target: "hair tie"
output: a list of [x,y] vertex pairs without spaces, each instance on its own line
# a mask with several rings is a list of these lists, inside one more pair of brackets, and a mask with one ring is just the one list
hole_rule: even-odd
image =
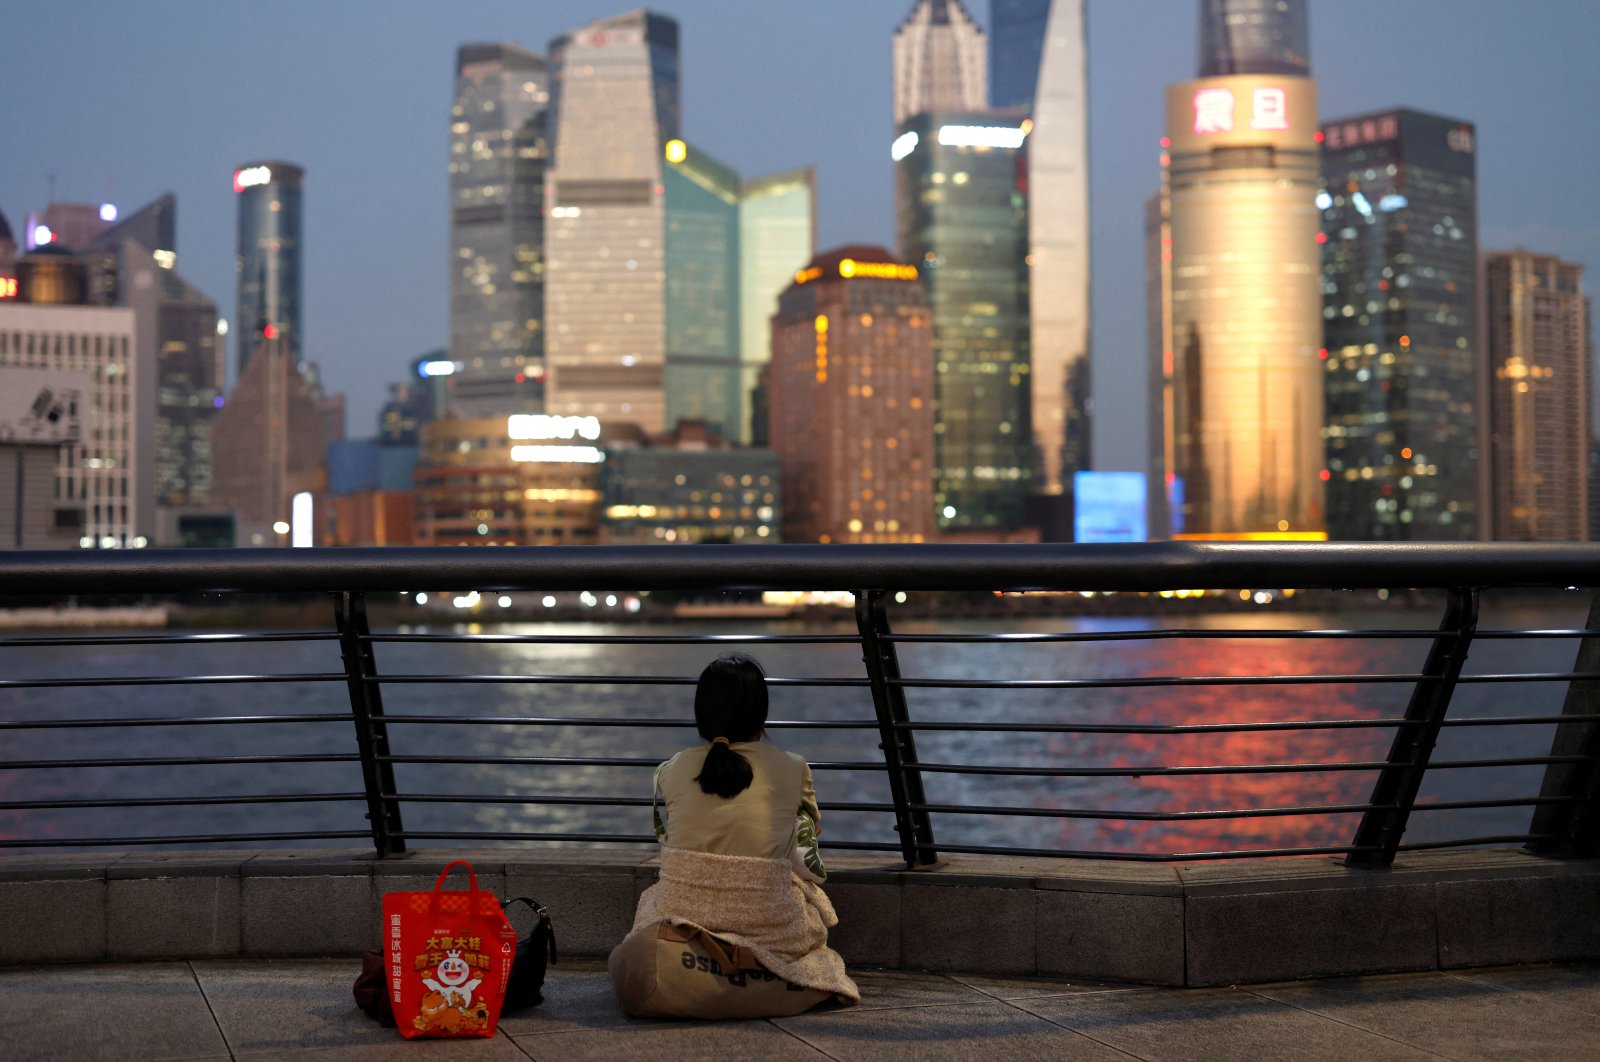
[[719,744],[731,747],[729,740],[725,737],[717,737],[711,740],[712,746]]

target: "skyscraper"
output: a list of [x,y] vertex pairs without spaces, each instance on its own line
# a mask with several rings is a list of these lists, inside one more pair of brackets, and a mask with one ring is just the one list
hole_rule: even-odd
[[880,247],[846,246],[819,255],[795,275],[773,320],[772,360],[768,370],[771,446],[781,462],[784,538],[796,542],[922,542],[933,536],[933,360],[926,295],[915,267],[897,262]]
[[1591,437],[1589,399],[1593,352],[1589,300],[1584,291],[1582,266],[1549,255],[1515,251],[1488,254],[1485,266],[1491,480],[1494,539],[1516,541],[1580,541],[1588,539],[1588,445]]
[[736,441],[751,442],[757,411],[751,407],[760,375],[771,358],[771,320],[777,311],[779,297],[815,253],[815,173],[810,167],[745,181],[740,190],[739,219],[740,245],[740,346],[741,376],[739,389],[742,408]]
[[1090,468],[1090,352],[1087,58],[1084,0],[991,0],[990,91],[992,107],[1025,109],[1033,122],[1028,143],[1028,205],[1031,302],[1031,369],[1036,490],[1053,495],[1071,487],[1073,473]]
[[1022,528],[1031,485],[1032,453],[1030,371],[1026,124],[1024,119],[987,112],[929,112],[906,121],[895,144],[897,218],[902,257],[918,265],[927,287],[932,326],[935,398],[934,508],[941,529],[1008,532]]
[[295,362],[303,359],[301,261],[303,168],[274,160],[243,165],[233,173],[233,187],[239,201],[236,262],[237,306],[234,333],[237,337],[237,372],[239,377],[263,340],[284,339]]
[[551,42],[554,162],[547,185],[546,262],[546,314],[547,408],[552,412],[634,422],[653,432],[666,428],[666,298],[664,149],[679,136],[678,27],[672,19],[642,11],[595,22]]
[[[1168,86],[1165,188],[1170,227],[1170,323],[1160,338],[1164,393],[1173,396],[1162,451],[1174,465],[1154,469],[1183,499],[1173,519],[1184,535],[1219,536],[1323,536],[1322,329],[1317,191],[1316,88],[1304,69],[1282,73],[1281,56],[1264,53],[1230,29],[1262,11],[1256,0],[1202,0],[1202,41],[1230,40],[1226,74]],[[1303,39],[1304,8],[1301,0],[1274,0],[1269,38]],[[1201,69],[1218,69],[1208,58]]]
[[734,172],[682,141],[674,138],[664,146],[665,165],[662,176],[664,216],[665,425],[670,427],[684,420],[703,420],[718,436],[737,439],[742,431],[740,340],[740,182]]
[[896,127],[912,116],[927,111],[976,111],[986,107],[987,58],[984,33],[959,0],[918,0],[893,37],[893,116]]
[[549,155],[545,121],[549,94],[545,59],[511,44],[467,44],[458,49],[450,143],[451,229],[451,357],[458,365],[451,390],[458,409],[465,415],[509,413],[543,408],[544,252],[544,185]]
[[1281,74],[1309,77],[1309,34],[1304,0],[1202,0],[1199,53],[1199,76],[1203,78],[1241,74]]
[[1335,539],[1470,540],[1478,537],[1479,453],[1476,182],[1473,126],[1454,119],[1402,109],[1322,123],[1322,189],[1316,200],[1323,218],[1323,286],[1328,532]]

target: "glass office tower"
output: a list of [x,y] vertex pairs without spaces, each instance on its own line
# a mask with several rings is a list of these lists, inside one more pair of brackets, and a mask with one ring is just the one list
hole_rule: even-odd
[[1331,538],[1355,540],[1472,540],[1478,537],[1479,442],[1477,300],[1477,216],[1473,125],[1450,118],[1401,109],[1322,123],[1322,232],[1328,532]]
[[679,136],[677,26],[672,20],[642,11],[594,22],[551,43],[555,160],[547,183],[546,262],[546,407],[552,413],[628,421],[656,433],[666,428],[665,375],[665,145]]
[[740,194],[740,399],[742,407],[738,440],[747,444],[752,440],[754,415],[753,398],[761,373],[771,358],[771,321],[777,310],[779,297],[815,252],[815,172],[809,168],[744,181]]
[[467,44],[458,50],[450,142],[451,245],[451,314],[450,359],[455,362],[453,395],[463,415],[490,415],[540,409],[543,401],[544,247],[544,183],[549,154],[545,125],[548,85],[545,60],[512,44]]
[[1025,110],[1033,121],[1028,143],[1029,252],[1031,267],[1031,364],[1036,490],[1051,495],[1070,490],[1074,473],[1091,467],[1090,397],[1089,199],[1086,20],[1084,0],[991,0],[990,65],[991,106]]
[[236,263],[237,309],[233,331],[238,336],[236,366],[239,377],[262,340],[283,339],[297,364],[303,359],[301,258],[303,169],[292,164],[270,160],[249,163],[235,170],[232,184],[238,200],[238,219]]
[[1202,0],[1199,46],[1199,77],[1211,77],[1238,74],[1284,74],[1292,76],[1309,76],[1309,33],[1305,0]]
[[958,0],[919,0],[894,34],[892,49],[893,81],[893,118],[897,127],[912,116],[933,110],[974,111],[986,107],[987,56],[984,32]]
[[682,141],[670,140],[664,147],[665,371],[664,377],[666,422],[670,427],[685,419],[702,420],[721,437],[737,439],[740,435],[743,407],[740,398],[740,238],[739,221],[740,183],[735,173]]
[[895,144],[897,217],[902,256],[922,270],[931,309],[935,392],[934,506],[941,529],[1005,532],[1022,527],[1032,478],[1027,181],[1026,120],[985,112],[940,112],[916,116],[903,125]]

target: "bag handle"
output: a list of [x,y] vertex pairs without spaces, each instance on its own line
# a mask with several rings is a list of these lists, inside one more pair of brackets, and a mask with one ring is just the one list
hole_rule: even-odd
[[479,914],[479,902],[480,890],[472,864],[464,860],[456,860],[445,866],[437,878],[430,901],[429,908],[430,918],[437,914],[440,902],[440,895],[446,880],[453,870],[458,867],[466,868],[469,878],[469,917],[476,918]]
[[538,921],[535,931],[541,926],[549,930],[546,934],[548,959],[552,964],[557,963],[557,946],[552,923],[548,913],[548,909],[537,901],[528,897],[514,897],[506,900],[501,904],[502,910],[506,910],[513,904],[519,902],[527,904],[537,917]]

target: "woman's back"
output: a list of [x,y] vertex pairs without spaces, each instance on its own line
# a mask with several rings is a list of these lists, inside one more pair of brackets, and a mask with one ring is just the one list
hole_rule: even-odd
[[767,740],[735,741],[728,747],[747,761],[753,774],[749,786],[729,799],[703,790],[698,779],[710,745],[699,745],[679,752],[659,768],[655,780],[664,808],[665,831],[661,840],[672,847],[717,854],[789,860],[797,845],[797,814],[804,809],[816,823],[818,816],[810,768],[801,756],[784,752]]

